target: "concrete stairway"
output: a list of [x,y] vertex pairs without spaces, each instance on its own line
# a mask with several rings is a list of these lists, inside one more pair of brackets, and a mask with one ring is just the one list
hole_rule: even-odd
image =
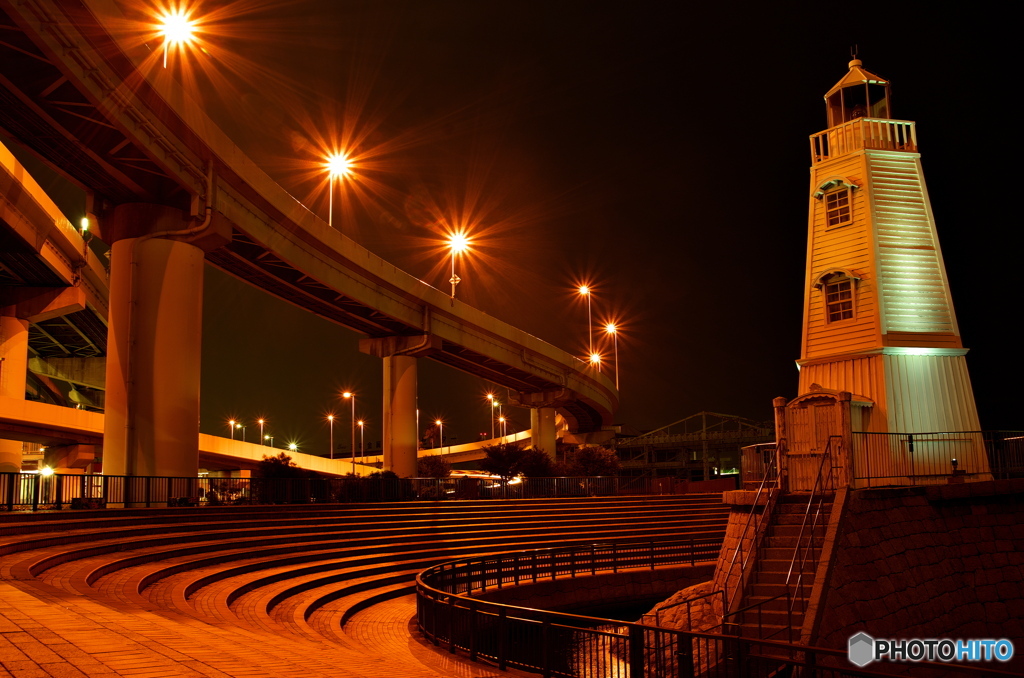
[[[819,516],[812,533],[810,516],[800,543],[804,548],[813,541],[814,549],[809,551],[803,566],[803,575],[800,588],[796,586],[799,573],[792,561],[808,504],[809,494],[789,494],[781,496],[769,523],[763,544],[757,555],[756,569],[744,593],[743,608],[753,607],[742,613],[740,621],[741,633],[744,637],[758,637],[786,641],[791,639],[798,642],[803,619],[815,577],[820,551],[827,529],[832,500],[827,497],[823,507],[823,515]],[[786,578],[790,578],[789,599],[784,595],[787,591]],[[794,570],[790,577],[791,566]]]
[[97,602],[169,616],[182,615],[220,627],[236,626],[253,632],[299,636],[317,642],[349,643],[343,623],[357,613],[413,591],[415,573],[444,560],[489,553],[590,543],[599,541],[696,538],[721,542],[728,513],[716,495],[500,501],[403,502],[395,504],[259,506],[113,510],[0,515],[0,580],[20,580],[55,594],[86,597]]

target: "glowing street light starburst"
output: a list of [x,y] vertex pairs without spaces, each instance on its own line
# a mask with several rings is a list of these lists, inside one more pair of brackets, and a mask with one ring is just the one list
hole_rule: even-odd
[[159,17],[160,27],[159,32],[164,38],[164,49],[163,64],[166,69],[168,52],[171,46],[180,48],[184,45],[191,43],[195,38],[196,26],[188,11],[180,8],[167,12]]
[[450,250],[451,268],[451,277],[449,281],[451,285],[451,296],[453,306],[454,304],[456,286],[461,282],[461,278],[455,273],[455,259],[456,255],[466,252],[469,248],[470,240],[466,233],[462,231],[459,231],[449,234],[447,244]]
[[333,152],[325,157],[324,167],[328,173],[329,193],[329,226],[333,227],[333,205],[334,185],[335,181],[349,177],[353,169],[353,163],[349,156],[344,152]]

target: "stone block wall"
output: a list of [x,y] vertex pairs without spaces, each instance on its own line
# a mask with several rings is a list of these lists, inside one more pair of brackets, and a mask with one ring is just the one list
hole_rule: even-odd
[[906,488],[851,491],[842,522],[838,545],[813,644],[845,650],[848,638],[861,630],[876,638],[1010,638],[1018,649],[1014,662],[989,666],[998,669],[1024,671],[1024,479]]

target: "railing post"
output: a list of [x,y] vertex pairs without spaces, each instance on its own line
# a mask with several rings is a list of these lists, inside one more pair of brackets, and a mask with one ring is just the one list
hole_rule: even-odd
[[645,678],[644,655],[644,627],[637,624],[633,624],[629,626],[629,641],[628,654],[629,660],[630,678]]
[[152,477],[146,475],[144,484],[145,490],[145,504],[147,508],[151,507],[152,489]]
[[55,474],[51,477],[54,479],[55,487],[54,508],[58,510],[62,508],[64,476]]
[[549,678],[552,674],[550,663],[550,641],[549,637],[550,629],[550,616],[545,613],[541,626],[541,662],[542,674],[545,678]]
[[455,639],[455,624],[456,598],[453,594],[449,596],[448,623],[448,627],[449,653],[453,654],[456,652]]
[[469,619],[468,627],[469,633],[469,656],[472,661],[477,660],[477,636],[476,631],[479,614],[478,609],[478,604],[476,600],[472,600],[468,601]]
[[498,635],[497,660],[499,670],[506,670],[507,666],[506,656],[507,650],[507,611],[505,606],[499,607],[497,630]]
[[20,474],[16,473],[5,474],[7,477],[7,498],[6,507],[8,512],[13,511],[16,488],[20,489],[20,483],[15,481],[20,481]]
[[40,482],[42,478],[41,474],[34,474],[32,477],[34,481],[33,483],[32,502],[32,511],[37,511],[40,497]]
[[691,636],[677,632],[677,650],[676,654],[677,668],[677,673],[680,678],[694,678],[695,674],[692,646],[693,641]]

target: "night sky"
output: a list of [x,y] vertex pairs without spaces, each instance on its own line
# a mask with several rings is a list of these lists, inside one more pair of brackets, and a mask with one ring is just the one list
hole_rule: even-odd
[[[192,57],[194,95],[240,147],[298,199],[327,220],[327,191],[316,165],[331,139],[350,146],[358,172],[336,204],[335,225],[367,248],[438,288],[447,289],[447,260],[440,246],[445,227],[466,225],[474,250],[460,267],[459,299],[573,353],[586,353],[586,308],[573,289],[579,281],[592,284],[595,320],[618,320],[622,405],[614,421],[639,431],[659,427],[703,410],[770,420],[772,398],[796,393],[807,224],[808,135],[826,128],[823,94],[845,74],[853,44],[867,69],[892,81],[895,118],[917,121],[923,164],[984,428],[1022,428],[1019,274],[1021,246],[1017,180],[1009,165],[1019,152],[1008,77],[1020,57],[1010,54],[1010,22],[997,4],[865,3],[500,2],[421,0],[242,2],[212,9],[204,35],[210,56]],[[327,412],[343,416],[335,440],[347,438],[347,406],[336,394],[353,387],[371,441],[380,440],[381,361],[357,353],[357,336],[208,268],[203,354],[202,431],[226,435],[226,419],[267,417],[277,446],[294,439],[304,452],[327,453]],[[420,420],[442,416],[465,443],[488,428],[484,381],[420,360]],[[519,428],[530,425],[524,410],[511,413]]]

